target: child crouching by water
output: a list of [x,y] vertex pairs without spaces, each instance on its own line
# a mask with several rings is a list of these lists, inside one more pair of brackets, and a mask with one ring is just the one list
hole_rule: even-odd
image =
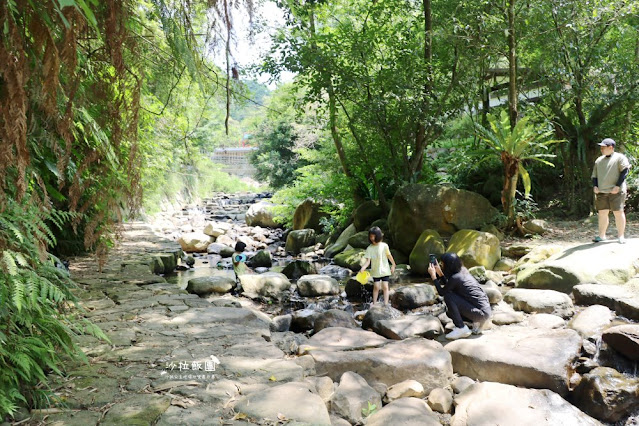
[[[388,305],[389,301],[389,279],[395,270],[396,264],[387,244],[382,242],[383,236],[381,229],[378,227],[372,227],[369,231],[369,240],[371,243],[366,250],[364,257],[366,261],[359,272],[366,270],[371,264],[371,273],[374,282],[373,287],[373,299],[372,306],[377,303],[380,285],[380,283],[383,290],[384,305]],[[392,266],[389,266],[389,259],[392,264]]]

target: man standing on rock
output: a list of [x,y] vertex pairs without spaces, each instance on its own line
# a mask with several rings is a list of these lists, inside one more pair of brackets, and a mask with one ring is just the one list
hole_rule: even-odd
[[599,235],[592,241],[599,242],[606,240],[606,233],[609,222],[609,211],[612,210],[615,218],[615,222],[618,233],[619,243],[624,244],[625,240],[624,236],[626,221],[624,210],[624,205],[627,193],[625,180],[630,168],[630,164],[626,156],[615,151],[616,142],[612,139],[606,138],[599,144],[602,155],[596,160],[592,175],[594,190],[596,197],[596,208],[598,212],[598,227]]

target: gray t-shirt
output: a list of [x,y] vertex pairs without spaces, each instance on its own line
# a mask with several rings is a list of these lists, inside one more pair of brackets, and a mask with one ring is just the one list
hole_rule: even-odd
[[[599,192],[606,193],[610,193],[617,184],[621,171],[627,168],[630,168],[630,163],[626,156],[617,152],[613,152],[612,156],[601,156],[596,160],[592,175],[592,178],[597,178]],[[622,192],[626,192],[626,183],[625,179],[620,189]]]

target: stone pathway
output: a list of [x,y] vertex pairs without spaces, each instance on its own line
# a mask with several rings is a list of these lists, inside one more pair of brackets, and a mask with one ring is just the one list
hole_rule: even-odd
[[230,407],[241,394],[289,381],[300,381],[304,378],[303,357],[293,360],[285,359],[284,353],[271,342],[268,321],[258,311],[247,308],[238,308],[236,299],[219,300],[214,304],[182,290],[149,270],[157,259],[176,259],[180,250],[176,243],[161,240],[144,224],[134,223],[126,226],[123,238],[102,272],[98,272],[95,261],[89,257],[73,259],[70,268],[72,277],[80,286],[77,294],[90,319],[110,337],[111,344],[86,336],[79,337],[78,342],[88,356],[88,364],[66,365],[67,377],[53,378],[51,385],[66,407],[61,404],[47,410],[33,413],[29,424],[66,425],[178,425],[245,424]]

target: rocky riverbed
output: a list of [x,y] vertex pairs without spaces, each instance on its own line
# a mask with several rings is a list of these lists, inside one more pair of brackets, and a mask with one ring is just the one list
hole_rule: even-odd
[[[71,259],[71,274],[79,286],[77,293],[88,316],[109,335],[110,344],[86,336],[78,339],[90,362],[68,366],[65,376],[53,378],[52,389],[59,398],[50,409],[23,414],[17,421],[61,425],[291,424],[444,425],[491,424],[637,424],[639,405],[639,290],[639,280],[633,268],[639,257],[639,240],[629,239],[625,246],[584,244],[568,248],[538,244],[502,246],[501,266],[472,268],[472,272],[485,287],[494,309],[492,324],[482,335],[448,343],[442,335],[452,326],[432,285],[407,264],[399,268],[392,286],[391,307],[369,308],[371,290],[350,278],[352,270],[346,261],[340,266],[325,258],[326,243],[315,237],[310,245],[290,246],[289,233],[265,223],[271,218],[252,207],[262,197],[249,194],[238,197],[222,196],[207,200],[205,205],[162,217],[152,227],[143,223],[127,224],[122,240],[100,273],[91,258]],[[241,277],[244,292],[238,293],[228,259],[228,248],[238,240],[246,241],[255,274]],[[599,269],[592,265],[604,256],[616,262],[599,262]]]

